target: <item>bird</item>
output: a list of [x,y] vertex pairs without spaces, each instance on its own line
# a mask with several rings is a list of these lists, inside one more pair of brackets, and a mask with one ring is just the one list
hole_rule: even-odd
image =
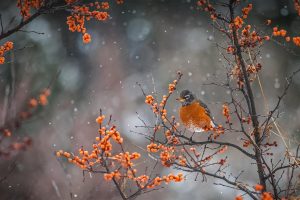
[[199,99],[197,99],[193,93],[188,90],[183,90],[180,94],[179,98],[175,99],[178,100],[181,104],[181,106],[179,110],[179,116],[182,123],[187,129],[193,132],[202,132],[210,128],[216,127],[216,125],[214,122],[213,118],[211,117],[211,113],[206,104]]

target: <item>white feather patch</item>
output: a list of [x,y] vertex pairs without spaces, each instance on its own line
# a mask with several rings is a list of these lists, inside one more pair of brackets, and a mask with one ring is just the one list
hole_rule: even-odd
[[[194,132],[201,133],[199,132],[203,132],[206,131],[202,128],[197,127],[192,124],[192,123],[193,122],[189,123],[188,128],[189,131]],[[211,121],[210,126],[214,128],[215,126],[216,128],[216,123],[215,125],[213,121]]]

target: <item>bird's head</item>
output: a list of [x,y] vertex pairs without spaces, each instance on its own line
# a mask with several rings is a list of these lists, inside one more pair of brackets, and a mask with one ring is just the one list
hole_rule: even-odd
[[195,100],[195,96],[188,90],[184,90],[180,93],[180,97],[176,99],[177,101],[181,102],[183,106],[189,105],[190,104]]

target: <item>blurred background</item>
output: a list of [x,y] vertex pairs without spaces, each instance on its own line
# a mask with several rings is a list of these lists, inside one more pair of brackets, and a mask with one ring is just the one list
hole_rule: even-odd
[[[4,97],[6,88],[11,86],[14,80],[15,106],[16,112],[21,109],[29,98],[35,96],[53,80],[52,93],[49,99],[49,104],[23,125],[15,134],[14,138],[28,136],[32,138],[32,147],[9,158],[0,158],[0,177],[8,177],[0,185],[0,199],[14,200],[33,199],[120,199],[117,192],[111,184],[103,181],[102,175],[86,175],[84,180],[80,169],[54,156],[54,151],[62,149],[74,152],[83,145],[87,147],[94,141],[97,131],[95,120],[101,108],[106,115],[112,114],[114,122],[119,128],[126,140],[126,147],[130,150],[142,151],[134,146],[144,146],[148,143],[143,137],[131,131],[136,131],[135,125],[141,125],[137,114],[147,122],[153,123],[154,119],[152,113],[144,102],[144,97],[136,82],[142,84],[144,90],[149,94],[155,89],[161,96],[167,92],[169,83],[175,78],[178,70],[182,71],[184,75],[178,87],[179,91],[188,88],[206,103],[218,122],[222,123],[222,103],[230,98],[228,91],[204,83],[222,80],[223,63],[214,43],[222,43],[222,36],[213,29],[207,14],[197,9],[195,0],[127,0],[121,5],[111,4],[109,20],[105,22],[89,21],[86,25],[93,42],[83,45],[81,34],[70,32],[66,24],[67,13],[63,12],[42,16],[26,26],[24,30],[40,32],[44,34],[18,32],[9,38],[14,44],[16,51],[6,58],[8,62],[0,67],[0,86],[2,97],[0,101],[0,111],[4,109]],[[265,45],[261,50],[261,60],[263,67],[261,78],[269,106],[274,105],[285,84],[285,76],[300,67],[300,51],[292,45],[277,42],[273,40]],[[252,1],[254,8],[248,19],[258,29],[270,34],[273,26],[278,26],[287,30],[292,37],[300,34],[300,18],[295,13],[292,0],[258,0]],[[188,175],[189,180],[179,184],[172,184],[161,190],[144,195],[139,199],[195,199],[206,200],[233,199],[238,193],[230,189],[214,185],[212,180],[208,179],[208,183],[194,180],[193,175]],[[299,138],[300,126],[299,122],[300,118],[300,76],[296,76],[295,82],[280,108],[281,116],[279,122],[286,133],[295,141]],[[252,175],[253,166],[240,160],[241,155],[231,152],[234,156],[234,164],[228,169],[237,174],[242,169],[246,171],[245,179],[254,184],[258,181]],[[15,1],[0,1],[0,11],[4,23],[8,24],[11,18],[19,15]],[[263,100],[257,83],[254,83],[255,94],[262,115],[264,111]],[[178,104],[173,96],[170,101],[169,114],[177,116]],[[266,27],[264,22],[270,18],[273,22],[271,27]],[[10,174],[13,162],[16,167]],[[233,141],[241,141],[235,135]],[[14,69],[14,79],[12,77],[12,65]],[[170,172],[162,168],[164,174]],[[55,79],[56,75],[60,70],[59,76]]]

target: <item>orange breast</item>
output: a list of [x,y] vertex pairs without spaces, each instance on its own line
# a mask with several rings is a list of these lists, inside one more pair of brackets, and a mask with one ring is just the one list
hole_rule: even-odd
[[211,123],[211,119],[210,118],[206,113],[205,109],[197,102],[195,102],[191,104],[186,106],[182,106],[180,109],[180,118],[184,126],[185,126],[189,129],[192,129],[194,131],[193,129],[197,128],[199,128],[210,127]]

